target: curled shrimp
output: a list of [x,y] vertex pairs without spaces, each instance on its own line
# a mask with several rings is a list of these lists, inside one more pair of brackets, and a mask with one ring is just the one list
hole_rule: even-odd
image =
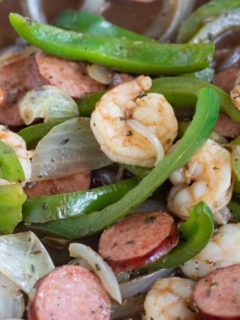
[[[32,156],[32,152],[27,150],[26,148],[26,144],[23,138],[17,134],[11,131],[6,127],[2,125],[0,125],[0,140],[7,144],[8,145],[14,150],[23,169],[25,176],[26,181],[29,181],[31,177],[31,163],[30,159]],[[9,183],[3,179],[2,178],[0,184],[1,184]]]
[[144,94],[151,86],[152,83],[150,77],[141,76],[133,80],[120,85],[107,92],[100,100],[91,116],[91,128],[103,152],[112,160],[116,162],[147,167],[151,167],[164,156],[164,153],[168,151],[177,134],[177,121],[172,108],[163,95],[155,93]]
[[188,164],[174,172],[170,177],[170,181],[175,185],[171,190],[168,199],[168,209],[177,215],[184,219],[188,217],[188,209],[193,205],[200,201],[204,201],[209,206],[213,212],[215,221],[220,224],[226,223],[230,217],[229,211],[225,208],[231,198],[232,194],[231,169],[231,154],[224,148],[212,140],[210,138],[200,151],[192,157]]
[[184,279],[179,277],[171,277],[158,280],[153,286],[151,290],[147,294],[144,305],[145,315],[144,320],[180,320],[193,320],[198,318],[192,309],[191,311],[192,296],[192,292],[194,284],[194,281],[188,279]]
[[217,229],[212,238],[208,243],[206,247],[196,256],[192,259],[183,264],[181,267],[182,272],[188,277],[193,279],[197,279],[204,276],[210,272],[216,269],[240,263],[240,223],[236,224],[227,224]]

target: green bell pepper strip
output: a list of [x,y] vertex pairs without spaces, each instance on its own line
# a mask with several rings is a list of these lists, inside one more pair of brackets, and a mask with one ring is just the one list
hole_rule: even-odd
[[38,229],[51,232],[70,239],[76,239],[93,235],[100,232],[118,220],[126,216],[147,199],[158,187],[162,185],[173,172],[181,167],[188,162],[191,158],[207,140],[217,120],[220,106],[218,94],[211,88],[204,88],[199,91],[196,107],[196,111],[191,124],[188,128],[184,136],[167,156],[161,160],[155,168],[134,188],[130,191],[120,200],[100,211],[92,212],[91,214],[73,217],[67,219],[56,221],[52,221],[45,224],[34,224]]
[[28,200],[27,200],[23,206],[23,221],[28,224],[35,223],[46,223],[44,222],[60,219],[65,219],[74,216],[88,214],[96,210],[100,210],[122,198],[127,192],[137,185],[137,180],[133,179],[128,179],[115,184],[95,188],[88,191],[76,192],[48,196],[44,196]]
[[103,91],[99,91],[101,92],[91,93],[84,97],[79,99],[76,101],[78,106],[79,112],[82,117],[90,117],[91,115],[91,114],[95,108],[97,102],[98,102],[105,92]]
[[0,139],[0,178],[4,179],[10,182],[23,182],[25,179],[25,175],[21,164],[14,150],[8,145],[2,141]]
[[163,44],[152,42],[147,43],[140,41],[131,41],[126,39],[95,36],[60,29],[53,26],[38,23],[31,20],[20,15],[11,13],[10,16],[10,22],[18,34],[29,43],[41,49],[47,53],[64,58],[74,60],[84,60],[109,67],[119,71],[141,74],[167,74],[172,75],[197,71],[206,68],[212,60],[214,51],[214,44]]
[[26,199],[26,197],[23,191],[21,184],[15,183],[16,184],[1,185],[0,188],[0,234],[7,234],[12,233],[17,224],[22,221],[22,205]]
[[238,193],[240,193],[240,145],[232,145],[231,161],[232,165],[232,173],[234,185],[234,191]]
[[230,209],[233,222],[238,223],[236,222],[240,222],[240,207],[239,200],[236,194],[234,194],[232,199],[228,205],[226,206]]
[[232,29],[239,29],[240,27],[240,9],[236,9],[225,13],[221,15],[214,20],[208,23],[199,30],[194,36],[189,43],[209,42],[213,41],[215,39],[224,32],[225,32]]
[[40,140],[54,127],[59,124],[63,122],[64,120],[60,119],[62,120],[54,120],[44,123],[35,124],[30,126],[26,127],[18,132],[18,136],[19,134],[25,141],[28,149],[34,149]]
[[145,266],[135,270],[134,271],[135,274],[141,274],[158,270],[163,269],[173,268],[178,266],[195,257],[207,244],[211,238],[213,234],[214,230],[214,222],[211,210],[204,202],[200,202],[189,209],[189,217],[186,222],[180,225],[179,229],[181,236],[183,240],[178,246],[173,249],[167,254],[158,259],[154,262],[145,265]]
[[67,10],[62,13],[56,20],[54,24],[58,27],[65,29],[79,32],[84,33],[88,33],[95,36],[114,37],[119,38],[123,38],[135,41],[153,42],[154,40],[150,38],[144,36],[130,31],[126,29],[119,27],[105,20],[103,17],[94,15],[86,12]]
[[179,30],[177,37],[177,42],[183,43],[190,41],[190,40],[206,22],[213,19],[221,14],[225,13],[230,10],[240,8],[240,0],[212,0],[201,6],[190,15],[182,24]]
[[209,67],[204,69],[203,70],[192,73],[183,74],[182,76],[184,77],[195,78],[199,80],[205,81],[207,82],[211,82],[213,80],[214,74],[215,72],[213,68]]
[[193,107],[196,102],[198,93],[200,89],[204,87],[213,88],[218,94],[220,98],[221,112],[227,115],[234,121],[240,123],[240,113],[233,105],[229,95],[219,88],[207,82],[196,79],[191,78],[179,77],[164,77],[162,78],[154,79],[150,92],[162,93],[174,108],[175,112],[180,112],[186,108]]

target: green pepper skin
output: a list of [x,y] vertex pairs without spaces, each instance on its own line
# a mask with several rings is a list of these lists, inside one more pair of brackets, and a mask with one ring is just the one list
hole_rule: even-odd
[[240,113],[233,105],[229,95],[219,88],[207,82],[196,79],[191,78],[179,77],[166,77],[162,78],[154,79],[151,87],[150,92],[160,93],[164,95],[169,102],[174,108],[175,112],[180,113],[186,109],[195,105],[197,98],[198,93],[200,89],[205,87],[212,88],[217,92],[220,98],[221,112],[227,115],[234,121],[240,123]]
[[190,41],[192,43],[207,42],[211,42],[224,32],[225,32],[232,29],[239,29],[240,27],[240,12],[239,8],[234,10],[230,11],[223,14],[218,17],[214,20],[208,23],[199,30]]
[[177,42],[181,43],[188,42],[198,31],[205,23],[211,16],[211,20],[212,19],[228,11],[233,9],[240,8],[240,0],[212,0],[201,6],[190,15],[182,24],[179,30],[177,37]]
[[16,183],[16,184],[1,185],[0,188],[0,234],[7,234],[12,233],[17,224],[22,221],[22,205],[26,199],[26,196],[23,191],[21,184]]
[[196,107],[196,111],[192,121],[184,136],[167,156],[161,160],[155,168],[134,188],[130,191],[120,200],[100,211],[93,212],[89,214],[58,221],[54,221],[43,224],[35,224],[36,228],[46,231],[53,232],[58,235],[71,239],[78,239],[83,237],[87,237],[100,232],[118,220],[126,216],[147,199],[159,186],[163,184],[172,173],[187,163],[191,158],[202,146],[208,138],[217,120],[220,106],[218,94],[211,88],[204,88],[199,91]]
[[0,140],[0,178],[4,179],[10,182],[23,182],[25,179],[25,175],[23,169],[15,152],[11,147]]
[[240,204],[239,194],[235,194],[237,193],[233,194],[233,198],[232,199],[228,205],[227,207],[230,209],[233,222],[236,223],[240,222],[240,206],[239,202]]
[[83,117],[90,117],[91,115],[91,114],[95,108],[97,102],[98,102],[105,92],[103,91],[99,91],[101,92],[92,93],[84,97],[79,99],[76,101],[78,106],[80,116]]
[[135,33],[123,28],[121,28],[105,20],[103,17],[94,15],[86,12],[67,10],[62,13],[56,20],[54,24],[58,27],[65,29],[79,32],[84,33],[88,33],[95,36],[114,37],[119,38],[123,38],[135,41],[153,42],[154,40],[139,34]]
[[34,149],[40,140],[54,127],[59,124],[63,122],[64,120],[60,119],[62,120],[54,120],[44,123],[35,124],[27,127],[19,131],[18,133],[25,141],[28,149]]
[[126,193],[137,185],[137,181],[133,179],[125,180],[118,183],[97,188],[87,191],[67,193],[48,196],[44,196],[28,200],[27,200],[23,206],[23,220],[26,224],[37,223],[43,223],[54,220],[64,219],[78,215],[85,215],[97,210],[101,210],[107,206],[121,199]]
[[47,53],[64,58],[74,60],[85,60],[93,63],[100,64],[119,71],[141,74],[158,74],[173,75],[197,71],[206,68],[212,60],[214,51],[214,44],[161,44],[153,42],[146,43],[142,41],[131,41],[126,39],[95,36],[60,29],[53,26],[38,23],[31,20],[20,15],[11,13],[10,16],[10,21],[13,27],[19,35],[29,43],[41,49]]
[[211,238],[213,234],[214,230],[214,222],[211,210],[204,202],[200,202],[189,209],[189,217],[186,222],[182,223],[179,229],[181,236],[184,241],[181,243],[167,254],[156,260],[155,262],[148,264],[141,268],[135,270],[134,273],[139,274],[143,274],[149,272],[155,271],[161,269],[173,268],[178,266],[195,257],[207,244]]

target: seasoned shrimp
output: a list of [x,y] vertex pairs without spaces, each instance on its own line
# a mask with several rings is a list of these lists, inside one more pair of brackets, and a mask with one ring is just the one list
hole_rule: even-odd
[[[11,131],[6,127],[2,125],[0,125],[0,140],[2,141],[11,147],[15,152],[18,158],[18,159],[22,166],[25,175],[26,181],[30,180],[31,176],[31,163],[30,159],[32,156],[32,152],[27,150],[26,148],[26,144],[22,137]],[[2,179],[1,178],[0,184],[4,184],[8,182]]]
[[181,268],[182,272],[188,277],[195,279],[199,278],[218,268],[224,267],[240,263],[240,223],[236,224],[229,224],[222,226],[218,229],[216,231],[212,238],[207,245],[197,256],[183,264]]
[[151,167],[164,156],[164,153],[168,151],[177,134],[177,121],[172,108],[163,95],[154,93],[144,94],[151,86],[151,79],[148,77],[141,76],[133,80],[122,84],[109,91],[100,100],[91,116],[91,128],[104,153],[111,159],[116,162],[147,167]]
[[188,217],[188,208],[200,201],[204,201],[213,211],[215,221],[220,224],[226,223],[230,217],[229,211],[225,207],[231,199],[232,193],[231,170],[231,155],[227,150],[212,140],[210,138],[200,151],[192,157],[188,164],[176,171],[171,175],[170,180],[175,186],[171,190],[168,199],[168,209],[177,215],[184,219]]
[[144,305],[145,315],[144,320],[193,320],[198,318],[191,308],[192,292],[194,284],[194,281],[188,279],[184,279],[179,277],[172,277],[158,280],[153,286],[151,290],[147,294]]
[[234,106],[239,110],[240,110],[240,77],[238,77],[235,82],[235,85],[233,89],[231,90],[230,95],[232,101]]

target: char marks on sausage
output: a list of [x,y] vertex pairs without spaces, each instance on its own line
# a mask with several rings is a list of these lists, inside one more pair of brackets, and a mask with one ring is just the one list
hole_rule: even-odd
[[79,266],[74,266],[66,265],[57,268],[47,275],[38,281],[35,287],[35,295],[30,300],[28,307],[28,320],[109,320],[111,308],[110,300],[105,290],[96,275],[95,275],[87,269]]
[[138,267],[155,260],[170,251],[178,242],[177,230],[173,219],[170,215],[160,212],[153,212],[151,213],[140,213],[134,214],[126,218],[104,231],[100,238],[99,245],[99,252],[108,262],[116,272],[124,271]]
[[223,320],[226,319],[233,319],[237,320],[240,319],[240,296],[239,292],[240,284],[240,264],[232,265],[231,266],[215,270],[207,275],[197,282],[193,292],[193,298],[196,305],[199,308],[201,316],[201,319],[212,319],[210,320],[219,319]]
[[90,171],[85,171],[87,172],[82,172],[78,173],[65,177],[52,180],[47,180],[35,182],[31,182],[25,185],[24,191],[29,199],[37,197],[50,195],[57,194],[87,190],[90,188],[91,178]]

